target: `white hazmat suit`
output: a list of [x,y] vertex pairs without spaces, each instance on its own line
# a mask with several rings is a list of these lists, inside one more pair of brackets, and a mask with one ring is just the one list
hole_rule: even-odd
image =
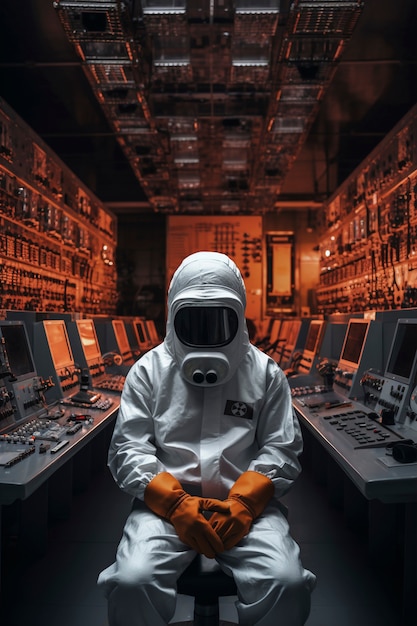
[[[177,579],[193,559],[196,550],[216,559],[223,570],[235,578],[239,599],[236,606],[241,624],[301,626],[308,617],[315,576],[301,565],[297,543],[290,536],[287,521],[279,505],[279,498],[286,493],[300,472],[298,457],[302,449],[300,429],[293,412],[289,387],[284,374],[272,359],[249,342],[245,319],[246,292],[241,274],[232,260],[220,253],[200,252],[188,256],[175,272],[169,288],[166,337],[163,343],[142,356],[132,367],[127,376],[109,452],[109,467],[119,487],[134,497],[132,510],[127,520],[114,563],[100,574],[98,583],[108,598],[109,626],[166,626],[175,612]],[[210,517],[183,531],[183,521],[204,502],[203,508],[217,511]],[[248,497],[235,486],[243,483]],[[171,483],[177,498],[168,493]]]

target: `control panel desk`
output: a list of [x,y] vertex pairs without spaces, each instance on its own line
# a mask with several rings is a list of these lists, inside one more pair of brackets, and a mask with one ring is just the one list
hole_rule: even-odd
[[[371,420],[366,420],[367,410],[359,403],[341,398],[341,405],[333,408],[318,408],[313,410],[304,405],[304,399],[293,398],[293,406],[301,422],[316,438],[368,500],[376,499],[388,503],[417,501],[417,463],[401,464],[386,454],[384,441],[378,442],[372,447],[372,441],[359,441],[347,432],[343,422],[348,424],[354,421],[365,426],[357,426],[373,433]],[[382,430],[387,432],[386,444],[396,440],[400,441],[400,437],[417,439],[417,432],[411,429],[396,427],[389,430],[375,423],[375,430]]]
[[[386,442],[395,441],[397,437],[410,438],[417,442],[417,432],[413,429],[396,426],[387,429],[375,422],[373,429],[371,420],[367,416],[368,410],[361,404],[341,397],[338,407],[334,401],[334,392],[329,392],[330,403],[326,403],[326,393],[318,396],[293,397],[293,406],[300,422],[343,471],[348,478],[368,501],[378,501],[388,504],[401,503],[404,511],[403,588],[403,615],[401,626],[410,626],[415,623],[415,617],[417,610],[417,602],[415,590],[417,586],[417,463],[401,464],[386,454]],[[373,534],[375,527],[368,530],[370,546],[376,540]],[[365,431],[363,437],[356,433],[358,429]],[[376,443],[377,447],[373,447],[373,436],[377,439]],[[376,534],[381,531],[376,523]]]
[[[116,418],[120,402],[120,394],[115,394],[110,407],[104,411],[92,408],[86,409],[63,407],[63,415],[55,423],[57,430],[56,440],[35,440],[32,453],[13,464],[0,466],[0,505],[10,504],[17,500],[24,500],[32,494],[59,469],[66,463]],[[87,414],[91,416],[92,422],[79,422],[81,428],[73,434],[67,433],[73,423],[67,421],[71,415],[80,415]],[[11,451],[28,449],[17,443],[7,443],[4,438],[0,442],[0,454]],[[54,448],[62,442],[63,447],[54,452]],[[49,447],[43,452],[41,446],[46,443]]]
[[[27,430],[23,437],[15,429],[12,441],[3,434],[0,441],[0,457],[2,461],[0,468],[0,528],[16,507],[18,508],[19,532],[19,554],[42,555],[46,549],[48,530],[48,520],[52,517],[59,518],[68,517],[74,490],[85,488],[92,466],[100,458],[100,463],[105,463],[112,425],[116,418],[120,404],[120,394],[107,394],[106,399],[109,406],[105,408],[87,408],[69,407],[58,403],[47,408],[51,415],[59,414],[58,418],[47,423],[38,439],[35,432],[32,443],[27,443]],[[0,557],[3,566],[4,554],[1,550]],[[2,572],[8,572],[10,568],[5,566]],[[36,421],[35,428],[39,431],[39,425]],[[28,421],[26,428],[31,427]]]

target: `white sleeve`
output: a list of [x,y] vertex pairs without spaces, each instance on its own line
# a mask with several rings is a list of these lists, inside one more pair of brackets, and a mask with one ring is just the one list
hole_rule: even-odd
[[257,437],[259,450],[256,456],[249,465],[248,470],[257,471],[267,476],[273,481],[275,488],[275,497],[279,498],[288,490],[301,471],[301,467],[298,458],[302,451],[303,445],[300,426],[292,406],[291,391],[284,373],[274,362],[269,362],[268,366],[267,383],[264,403],[260,413],[257,431]]
[[127,375],[121,398],[120,406],[109,450],[108,463],[111,472],[118,486],[124,491],[135,497],[143,499],[145,488],[156,474],[165,470],[156,455],[152,409],[153,395],[152,384],[148,374],[148,369],[153,367],[146,353],[131,369]]

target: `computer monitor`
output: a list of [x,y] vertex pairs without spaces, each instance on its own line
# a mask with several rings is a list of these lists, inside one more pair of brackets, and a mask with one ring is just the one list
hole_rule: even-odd
[[147,328],[144,320],[134,320],[134,327],[137,333],[139,346],[146,349],[150,347],[150,340]]
[[269,342],[271,345],[276,343],[275,342],[279,339],[280,327],[281,329],[282,320],[280,319],[277,319],[273,320],[270,334],[269,338]]
[[280,319],[273,319],[269,326],[270,330],[269,334],[259,343],[259,347],[263,348],[268,354],[272,354],[276,352],[279,348],[279,336],[282,320]]
[[276,347],[274,356],[276,361],[281,365],[285,355],[285,360],[288,360],[288,357],[291,352],[290,347],[289,341],[294,323],[294,319],[283,319],[280,328],[279,332],[279,336]]
[[82,320],[76,320],[76,323],[86,361],[101,360],[101,352],[93,321],[92,319],[84,319]]
[[370,322],[369,320],[353,319],[349,322],[346,334],[345,339],[343,344],[339,361],[339,367],[345,365],[352,367],[356,366],[359,364],[369,327]]
[[282,345],[281,358],[280,363],[281,367],[287,367],[291,359],[292,354],[297,346],[298,337],[301,329],[302,320],[291,320],[288,330],[287,338],[283,341]]
[[57,371],[68,366],[73,365],[74,361],[72,352],[64,320],[44,320],[43,323],[48,344],[50,349],[51,355],[56,372]]
[[296,342],[300,326],[300,322],[297,320],[293,320],[289,330],[288,335],[286,347],[294,347]]
[[296,372],[300,374],[311,374],[315,368],[317,361],[320,347],[323,339],[326,322],[323,320],[310,320],[305,341],[301,340],[300,345],[304,344],[302,351],[293,353],[289,371],[286,375],[295,375],[290,372]]
[[0,330],[9,364],[10,372],[16,379],[36,376],[36,371],[33,360],[28,338],[24,324],[19,322],[4,321],[0,323]]
[[326,325],[323,333],[323,337],[320,343],[318,354],[319,357],[323,359],[329,359],[336,363],[339,361],[343,344],[345,339],[348,323],[339,321],[333,322],[326,318]]
[[386,377],[407,385],[413,384],[416,369],[417,353],[417,319],[399,319],[397,323],[386,367],[385,374]]
[[130,319],[125,319],[124,322],[125,327],[130,347],[133,353],[139,353],[141,352],[138,339],[137,333],[132,320]]
[[323,331],[326,323],[322,320],[312,320],[310,323],[305,344],[304,347],[304,351],[311,353],[314,355],[318,352],[320,345],[320,341],[322,337]]
[[139,345],[141,344],[145,344],[146,342],[144,330],[142,325],[140,321],[135,321],[134,323],[133,321],[134,327],[138,336],[138,341]]
[[30,343],[26,325],[22,320],[9,321],[3,320],[0,323],[0,374],[3,388],[1,394],[0,429],[3,430],[31,416],[35,416],[44,410],[44,398],[39,387],[36,383],[38,375]]
[[113,320],[112,323],[116,339],[121,355],[124,355],[132,352],[129,342],[124,322],[121,320]]
[[287,341],[294,321],[293,319],[283,319],[281,325],[279,332],[279,339],[282,340]]

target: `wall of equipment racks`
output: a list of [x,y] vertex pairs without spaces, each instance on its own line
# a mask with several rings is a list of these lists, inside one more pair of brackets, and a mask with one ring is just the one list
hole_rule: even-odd
[[318,309],[320,313],[348,312],[416,307],[417,301],[417,107],[413,107],[407,114],[338,189],[325,205],[325,230],[320,239],[320,283],[317,292]]
[[105,208],[92,193],[0,97],[0,310],[14,309],[38,311],[76,311],[84,313],[114,313],[117,298],[115,256],[117,223],[115,216]]

